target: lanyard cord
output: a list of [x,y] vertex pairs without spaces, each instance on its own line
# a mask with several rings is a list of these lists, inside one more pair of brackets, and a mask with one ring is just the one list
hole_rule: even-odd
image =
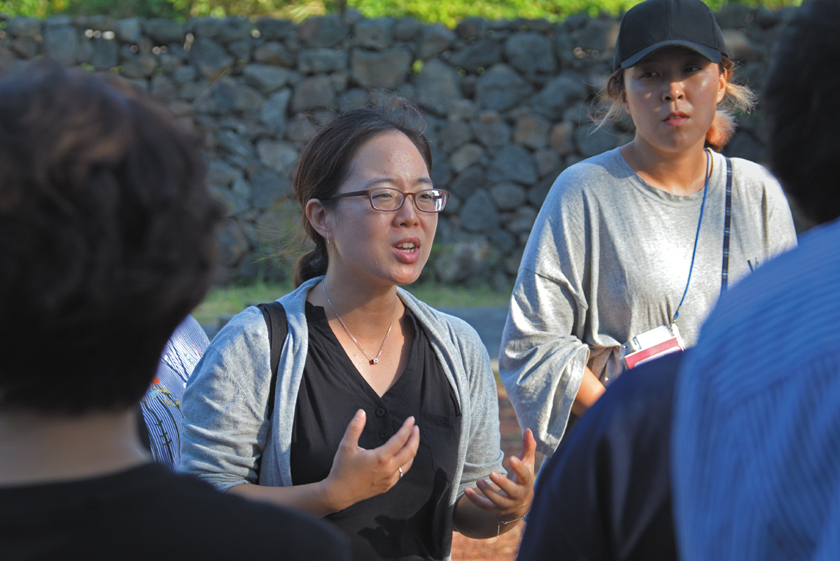
[[698,224],[689,272],[688,278],[684,292],[679,304],[676,310],[670,325],[674,325],[678,317],[679,311],[687,294],[689,287],[695,259],[698,240],[703,217],[704,211],[710,176],[710,164],[711,156],[707,148],[706,153],[707,158],[706,165],[706,173],[703,196]]

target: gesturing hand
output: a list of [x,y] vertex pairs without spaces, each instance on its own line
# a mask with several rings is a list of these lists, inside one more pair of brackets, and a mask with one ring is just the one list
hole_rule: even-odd
[[536,443],[530,429],[526,429],[523,435],[523,449],[520,457],[511,457],[509,461],[510,470],[507,478],[496,472],[492,472],[490,476],[492,484],[482,479],[476,481],[481,493],[471,488],[465,489],[465,494],[470,501],[480,508],[495,515],[497,519],[503,523],[520,519],[525,516],[530,509],[534,495],[533,486],[535,477],[534,472]]
[[419,430],[413,417],[409,417],[398,431],[382,446],[368,451],[358,446],[358,441],[366,422],[365,411],[360,409],[350,422],[336,452],[330,473],[324,481],[326,495],[330,504],[338,511],[346,508],[358,502],[385,492],[395,485],[404,473],[408,473],[419,446]]

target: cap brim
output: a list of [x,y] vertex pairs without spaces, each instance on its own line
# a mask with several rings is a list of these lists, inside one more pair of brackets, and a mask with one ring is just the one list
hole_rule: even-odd
[[712,47],[688,41],[680,40],[668,40],[650,46],[628,57],[620,63],[620,68],[624,69],[632,67],[644,58],[653,52],[660,49],[671,46],[677,46],[686,48],[695,51],[714,63],[720,63],[722,56],[722,52]]

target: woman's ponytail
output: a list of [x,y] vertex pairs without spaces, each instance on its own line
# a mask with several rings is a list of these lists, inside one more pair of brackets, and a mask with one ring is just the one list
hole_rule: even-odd
[[294,287],[296,288],[308,280],[326,274],[328,263],[328,258],[325,244],[323,238],[319,237],[316,242],[316,247],[299,258],[295,266],[294,281]]
[[719,152],[731,139],[737,127],[734,111],[738,111],[747,114],[754,108],[757,98],[754,92],[746,85],[734,83],[732,80],[735,72],[735,63],[725,55],[720,62],[720,71],[725,74],[726,84],[725,96],[719,106],[711,126],[706,136],[706,145]]
[[734,116],[728,108],[719,107],[716,112],[715,116],[709,130],[706,135],[706,146],[711,148],[719,153],[733,136],[736,129],[736,122]]

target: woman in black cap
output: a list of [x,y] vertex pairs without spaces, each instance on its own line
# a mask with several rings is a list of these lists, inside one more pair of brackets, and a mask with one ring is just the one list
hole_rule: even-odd
[[712,12],[699,0],[648,0],[631,9],[622,20],[615,53],[614,66],[606,91],[612,101],[598,125],[607,124],[626,111],[636,128],[632,142],[569,167],[558,177],[538,216],[522,259],[503,338],[500,374],[522,424],[534,430],[540,451],[551,455],[565,432],[571,413],[580,416],[600,397],[611,380],[643,359],[694,344],[703,320],[726,285],[797,242],[789,207],[778,183],[763,167],[742,159],[727,159],[719,152],[735,131],[732,109],[751,110],[755,97],[748,88],[731,83],[734,66]]

